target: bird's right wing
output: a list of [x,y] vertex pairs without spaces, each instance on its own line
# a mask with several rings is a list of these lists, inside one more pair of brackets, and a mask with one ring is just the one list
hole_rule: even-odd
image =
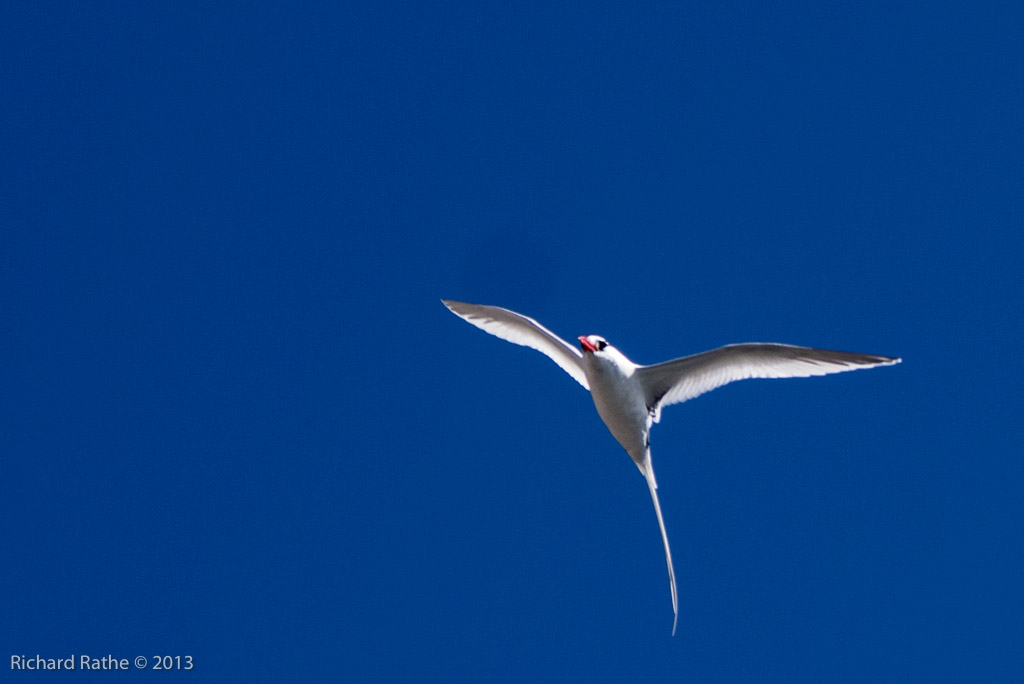
[[550,358],[585,388],[590,390],[583,369],[581,352],[542,326],[537,321],[509,310],[499,307],[469,304],[442,299],[443,304],[454,313],[473,325],[508,342],[538,350]]
[[871,367],[898,364],[902,359],[871,355],[815,349],[781,344],[763,343],[746,343],[733,345],[656,365],[640,367],[638,371],[648,405],[654,412],[654,421],[660,419],[660,410],[665,406],[683,402],[734,381],[751,378],[779,378],[819,376]]

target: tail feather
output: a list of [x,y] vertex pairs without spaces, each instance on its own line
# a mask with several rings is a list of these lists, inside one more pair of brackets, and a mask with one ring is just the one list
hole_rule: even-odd
[[671,594],[674,614],[674,618],[672,634],[675,636],[678,619],[678,601],[676,581],[670,547],[657,492],[657,485],[649,450],[647,451],[643,472],[647,481],[656,512],[665,550],[668,572],[670,579]]

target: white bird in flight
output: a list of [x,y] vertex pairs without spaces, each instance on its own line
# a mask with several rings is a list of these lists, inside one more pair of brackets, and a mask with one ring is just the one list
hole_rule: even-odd
[[900,358],[823,350],[773,343],[749,343],[728,345],[714,350],[650,366],[636,365],[599,335],[579,336],[580,350],[561,339],[532,319],[504,308],[441,300],[447,308],[471,324],[506,341],[540,351],[551,359],[590,392],[600,417],[646,478],[654,505],[665,549],[674,615],[673,636],[678,622],[678,596],[670,547],[659,501],[650,450],[649,435],[652,424],[659,422],[661,411],[665,406],[683,402],[734,381],[752,378],[780,378],[817,376],[900,363]]

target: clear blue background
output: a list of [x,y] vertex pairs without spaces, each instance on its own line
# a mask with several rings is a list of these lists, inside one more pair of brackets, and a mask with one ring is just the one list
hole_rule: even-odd
[[[382,681],[1007,682],[1024,680],[1024,468],[1021,432],[1021,232],[1024,215],[1024,19],[1018,3],[641,3],[222,3],[10,3],[0,9],[0,388],[0,655],[193,655],[192,681]],[[644,482],[576,384],[541,355],[491,338],[446,312],[440,297],[505,306],[534,317],[564,337],[601,333],[638,362],[652,363],[736,341],[776,341],[904,357],[902,366],[819,379],[739,383],[668,411],[654,434],[654,457],[680,584],[679,633],[675,638],[659,533]]]

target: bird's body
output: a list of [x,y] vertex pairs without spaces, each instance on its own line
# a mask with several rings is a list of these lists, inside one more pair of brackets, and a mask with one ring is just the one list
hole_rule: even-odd
[[591,389],[591,395],[598,413],[612,434],[642,470],[645,456],[646,438],[649,428],[650,414],[646,407],[646,399],[635,372],[638,367],[612,347],[606,347],[602,356],[590,353],[583,356],[583,370]]
[[647,481],[656,512],[665,550],[675,617],[673,635],[678,617],[678,598],[671,552],[661,510],[651,457],[649,437],[651,426],[660,420],[663,406],[680,403],[735,380],[750,378],[806,377],[899,363],[901,359],[765,343],[737,344],[651,366],[636,365],[599,335],[579,336],[580,351],[531,319],[503,308],[441,300],[452,312],[485,331],[513,343],[534,348],[548,356],[590,392],[598,413],[612,434],[633,460]]

